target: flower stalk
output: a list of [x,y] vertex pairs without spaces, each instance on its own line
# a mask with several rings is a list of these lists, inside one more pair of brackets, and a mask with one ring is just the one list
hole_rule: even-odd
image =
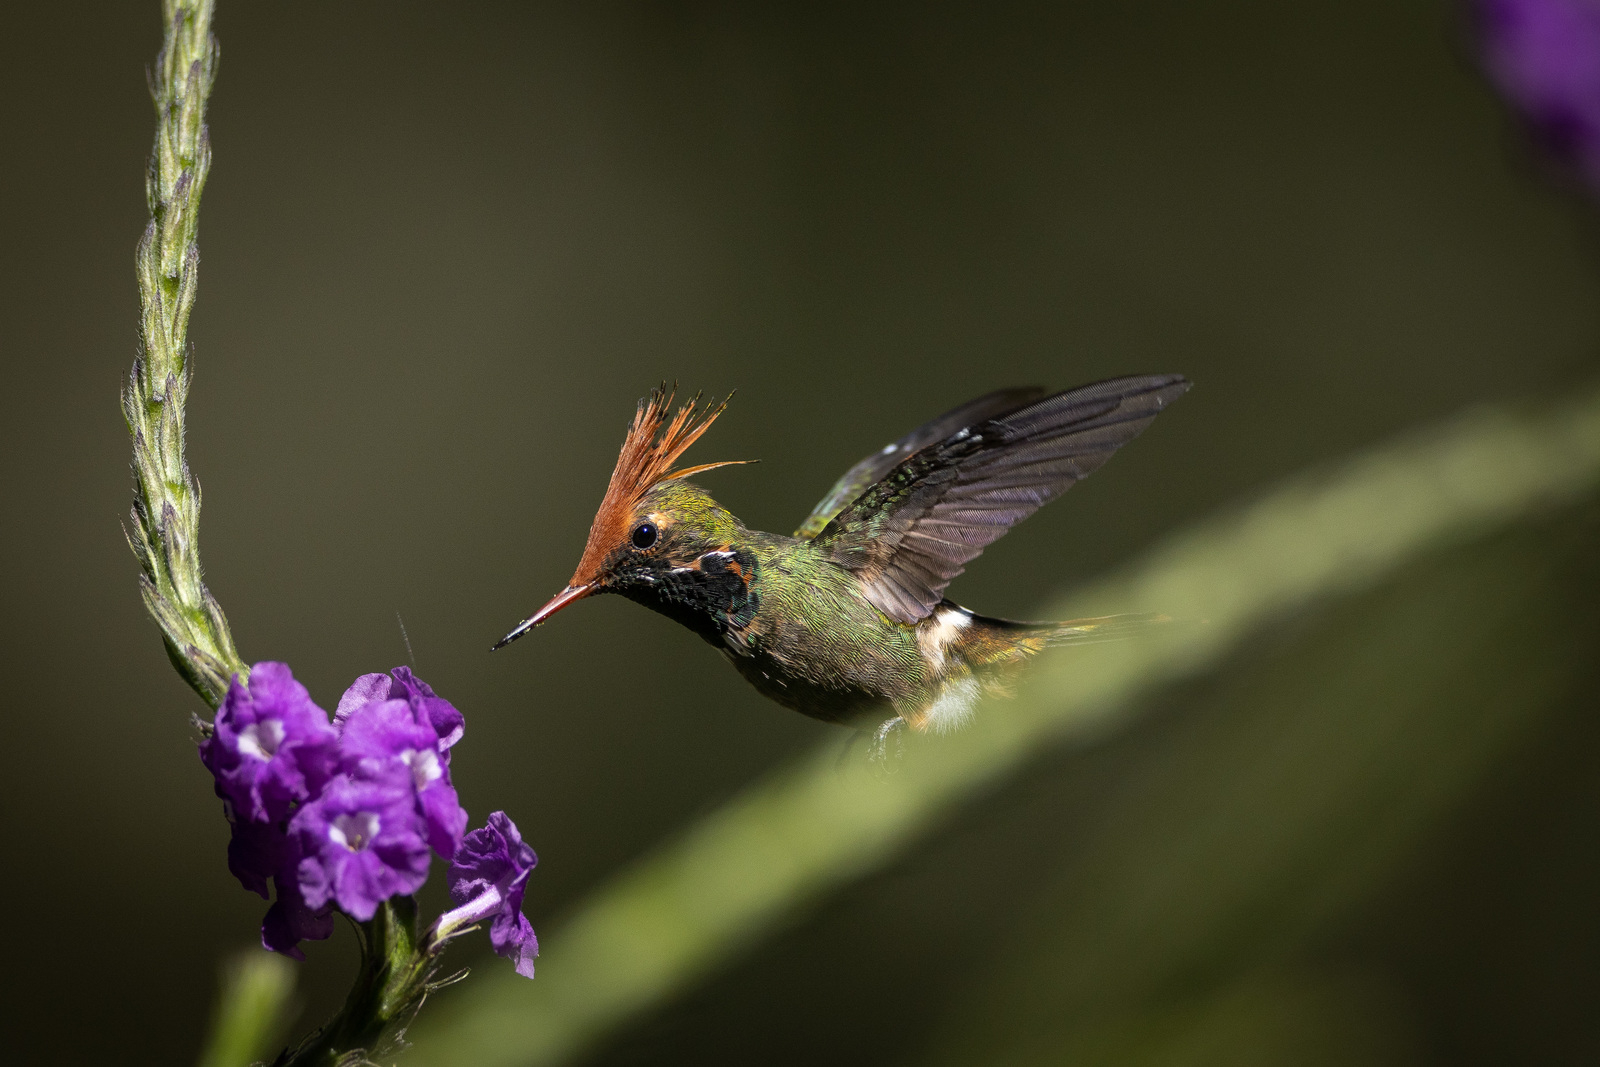
[[140,347],[121,399],[132,442],[136,491],[128,540],[143,569],[141,584],[145,605],[160,626],[169,656],[180,674],[213,709],[220,703],[234,674],[245,680],[249,671],[236,652],[223,610],[203,583],[198,551],[200,488],[184,458],[184,407],[192,377],[192,353],[186,332],[197,289],[199,205],[212,158],[205,115],[220,53],[210,31],[214,0],[164,0],[165,44],[148,79],[159,122],[145,182],[151,218],[137,248],[137,268],[141,297]]
[[416,904],[411,896],[397,896],[384,902],[369,921],[357,923],[362,949],[361,969],[341,1011],[323,1027],[294,1049],[284,1050],[272,1067],[329,1067],[349,1061],[354,1054],[357,1063],[394,1051],[401,1043],[404,1029],[431,991],[451,981],[433,982],[437,963],[436,950],[416,940]]
[[[184,413],[193,367],[187,329],[198,285],[198,208],[211,161],[205,110],[216,72],[219,49],[210,32],[215,0],[163,0],[165,41],[149,80],[159,122],[145,182],[151,217],[136,252],[142,311],[139,350],[121,399],[132,442],[136,491],[128,540],[140,562],[142,593],[176,669],[217,714],[202,726],[198,748],[230,825],[229,868],[244,888],[274,901],[262,921],[262,947],[301,960],[300,942],[330,937],[336,911],[351,919],[361,943],[361,967],[346,1002],[333,1020],[275,1060],[277,1067],[349,1067],[398,1050],[406,1027],[431,991],[466,974],[435,980],[440,955],[452,938],[468,932],[467,917],[489,922],[491,945],[530,978],[538,943],[520,905],[536,855],[502,811],[472,834],[450,777],[450,750],[465,734],[462,714],[406,668],[360,677],[344,695],[332,720],[281,662],[246,666],[235,649],[223,611],[203,582],[198,552],[199,487],[184,457]],[[220,1006],[215,1056],[260,1042],[289,986],[280,972],[275,1003],[258,995],[262,983],[237,982]],[[428,877],[431,851],[448,862],[457,920],[418,939],[415,894]]]

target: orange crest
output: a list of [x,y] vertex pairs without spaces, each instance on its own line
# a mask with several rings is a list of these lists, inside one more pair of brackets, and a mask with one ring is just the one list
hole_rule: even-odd
[[675,387],[670,392],[663,383],[640,402],[627,433],[607,489],[589,533],[585,549],[570,585],[574,588],[594,581],[606,556],[629,535],[633,514],[646,493],[660,482],[687,477],[716,468],[750,461],[725,461],[675,469],[670,468],[722,413],[731,397],[700,409],[700,394],[682,406],[668,419],[667,413],[675,397]]

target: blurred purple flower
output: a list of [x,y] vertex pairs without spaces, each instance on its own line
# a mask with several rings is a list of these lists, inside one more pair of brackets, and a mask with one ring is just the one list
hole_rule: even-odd
[[295,875],[302,896],[310,909],[320,909],[331,901],[355,920],[368,921],[382,902],[394,896],[412,894],[425,882],[430,861],[410,775],[401,765],[375,777],[357,780],[341,773],[329,781],[318,797],[301,807],[289,824],[290,837],[302,856]]
[[239,823],[283,821],[294,805],[316,793],[334,770],[338,739],[324,711],[312,702],[305,688],[295,680],[286,664],[264,661],[253,666],[248,687],[234,680],[215,718],[214,733],[199,745],[200,758],[214,776],[216,794],[232,807],[228,818]]
[[515,824],[502,812],[491,813],[486,826],[468,833],[453,860],[447,877],[452,901],[459,906],[438,919],[439,936],[447,938],[460,926],[490,920],[490,941],[497,954],[512,960],[518,973],[532,979],[538,948],[536,935],[521,909],[527,877],[538,861],[533,849],[524,843]]
[[313,908],[304,900],[293,869],[279,873],[275,878],[279,898],[268,909],[262,924],[261,937],[263,947],[298,960],[306,958],[298,943],[303,940],[324,940],[331,936],[333,929],[332,907],[325,903],[319,908]]
[[418,808],[425,822],[428,841],[441,857],[449,860],[459,846],[469,816],[461,807],[449,774],[449,747],[465,731],[461,714],[440,697],[418,694],[418,690],[432,691],[400,667],[393,676],[367,675],[357,681],[340,701],[338,718],[341,728],[341,769],[355,779],[382,777],[398,766],[410,777]]
[[1574,168],[1596,193],[1600,193],[1600,0],[1477,0],[1485,66],[1499,89],[1526,118],[1541,141],[1564,163]]
[[331,936],[333,925],[331,906],[313,910],[304,900],[299,887],[297,870],[300,855],[296,842],[288,836],[284,824],[260,822],[234,822],[228,850],[229,869],[247,889],[267,899],[269,879],[277,886],[277,899],[268,910],[262,924],[261,934],[263,947],[297,959],[305,959],[298,946],[301,940],[321,940]]
[[230,817],[231,833],[227,854],[229,870],[247,890],[268,899],[268,879],[284,869],[290,851],[284,825],[278,823],[258,822],[240,822]]

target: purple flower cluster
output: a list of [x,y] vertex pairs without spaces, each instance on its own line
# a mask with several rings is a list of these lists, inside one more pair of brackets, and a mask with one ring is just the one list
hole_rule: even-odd
[[515,958],[520,972],[537,951],[532,930],[520,910],[523,883],[536,860],[503,812],[462,842],[468,819],[450,779],[450,749],[465,734],[462,714],[404,667],[359,678],[342,697],[332,722],[283,663],[255,664],[247,687],[235,680],[218,711],[212,735],[200,744],[200,757],[211,773],[233,831],[228,851],[229,868],[245,888],[267,898],[269,879],[278,893],[261,926],[264,947],[301,959],[300,941],[330,936],[334,907],[359,921],[370,920],[383,900],[416,892],[427,879],[430,849],[474,872],[500,861],[470,902],[476,905],[475,921],[494,916],[491,934],[497,951]]
[[1595,193],[1600,194],[1600,0],[1478,0],[1479,26],[1486,68],[1502,93],[1521,112],[1552,154],[1576,171]]

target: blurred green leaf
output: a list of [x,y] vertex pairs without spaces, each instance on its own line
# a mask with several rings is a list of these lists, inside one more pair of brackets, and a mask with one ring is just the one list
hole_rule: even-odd
[[1559,707],[1594,697],[1594,607],[1600,587],[1592,546],[1597,532],[1592,509],[1552,528],[1519,532],[1412,566],[1379,593],[1353,601],[1264,661],[1225,673],[1208,698],[1186,706],[1187,728],[1167,738],[1067,841],[1039,842],[1069,857],[984,982],[953,1001],[952,1015],[930,1045],[929,1064],[1275,1064],[1412,1062],[1404,1022],[1382,1001],[1383,976],[1324,967],[1310,947],[1331,925],[1374,894],[1505,749]]
[[227,965],[212,1022],[211,1033],[199,1061],[200,1067],[241,1067],[264,1060],[273,1054],[286,1024],[295,982],[294,966],[283,957],[254,948],[239,954]]

